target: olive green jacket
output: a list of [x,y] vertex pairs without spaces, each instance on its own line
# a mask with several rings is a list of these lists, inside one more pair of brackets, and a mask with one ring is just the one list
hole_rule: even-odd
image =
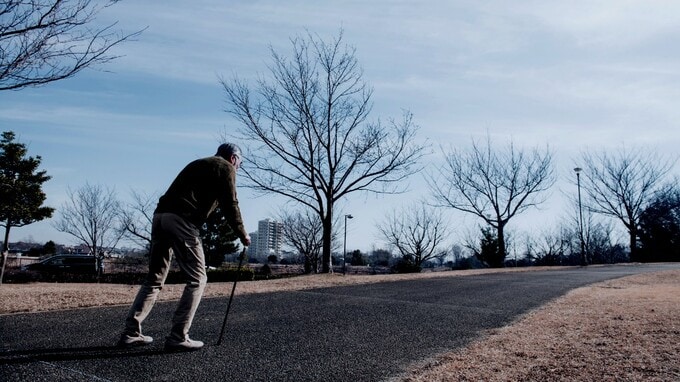
[[196,160],[190,163],[179,173],[166,192],[160,198],[155,213],[173,213],[183,217],[193,224],[198,228],[202,226],[208,217],[219,204],[221,210],[229,225],[242,241],[247,235],[239,208],[235,180],[236,168],[224,158],[217,156],[212,156]]

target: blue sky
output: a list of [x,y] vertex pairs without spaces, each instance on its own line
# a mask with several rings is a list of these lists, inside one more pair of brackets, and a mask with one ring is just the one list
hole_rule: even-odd
[[[372,118],[400,117],[402,109],[410,110],[420,128],[418,139],[456,147],[488,135],[499,145],[511,141],[520,146],[549,146],[555,154],[556,175],[560,178],[544,208],[518,218],[508,228],[523,231],[557,224],[568,211],[564,194],[574,188],[569,182],[580,150],[642,146],[674,156],[680,146],[680,49],[680,1],[583,1],[561,2],[529,1],[273,1],[172,1],[160,2],[123,1],[101,12],[98,22],[104,25],[119,20],[118,27],[129,32],[149,27],[137,40],[117,47],[113,53],[124,56],[96,70],[86,70],[74,78],[33,89],[0,92],[0,129],[16,131],[19,141],[29,144],[29,155],[42,155],[42,166],[53,178],[44,186],[48,205],[58,208],[64,202],[68,188],[76,189],[86,182],[112,187],[124,201],[132,189],[148,193],[164,191],[181,167],[193,159],[213,154],[221,134],[238,126],[227,113],[218,77],[236,75],[248,79],[267,72],[270,46],[286,55],[291,49],[289,38],[311,31],[327,39],[344,30],[344,42],[354,46],[366,80],[374,89]],[[383,246],[374,225],[395,208],[427,195],[422,177],[413,176],[408,194],[382,197],[356,195],[345,201],[341,212],[355,215],[348,227],[348,248],[368,249]],[[239,195],[248,230],[255,231],[257,221],[276,214],[282,202],[274,198],[255,198],[249,190],[241,189]],[[72,238],[56,231],[49,220],[12,230],[10,240],[74,242]],[[477,221],[452,212],[447,214],[454,229],[453,242]],[[434,153],[422,159],[430,169],[442,164],[435,144]]]

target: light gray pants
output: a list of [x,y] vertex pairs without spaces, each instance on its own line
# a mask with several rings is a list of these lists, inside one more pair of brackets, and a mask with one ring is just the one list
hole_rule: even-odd
[[170,338],[175,341],[182,341],[188,338],[188,333],[203,293],[207,280],[204,255],[198,229],[180,216],[170,213],[158,213],[153,215],[152,230],[152,239],[149,268],[149,272],[132,305],[126,318],[125,333],[131,336],[136,336],[142,334],[141,324],[149,314],[166,279],[171,263],[173,252],[187,282],[173,317]]

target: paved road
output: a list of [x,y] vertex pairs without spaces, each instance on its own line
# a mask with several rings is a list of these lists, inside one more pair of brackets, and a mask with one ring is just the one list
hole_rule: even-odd
[[571,289],[595,282],[638,273],[680,268],[680,264],[659,264],[594,267],[442,278],[242,296],[235,297],[223,343],[218,348],[214,343],[221,326],[227,301],[223,298],[204,299],[192,327],[192,336],[209,343],[203,350],[192,353],[163,353],[163,337],[168,330],[173,303],[158,303],[144,327],[147,334],[157,339],[150,347],[124,351],[114,347],[127,307],[85,309],[47,313],[0,316],[0,381],[375,381],[382,381],[399,374],[409,364],[450,349],[466,345],[483,330],[506,325],[519,315],[565,293]]

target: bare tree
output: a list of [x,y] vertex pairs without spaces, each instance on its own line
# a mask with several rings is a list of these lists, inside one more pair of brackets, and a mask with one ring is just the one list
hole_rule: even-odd
[[[614,231],[613,222],[602,215],[596,214],[586,207],[583,211],[579,211],[578,200],[572,197],[572,212],[563,219],[561,231],[569,243],[570,249],[570,254],[567,261],[569,265],[604,263],[612,262],[604,260],[615,245],[613,242],[613,233]],[[583,254],[581,248],[581,238],[583,241]],[[581,227],[583,232],[581,237]]]
[[410,113],[406,112],[400,121],[390,119],[388,123],[367,121],[370,112],[372,91],[365,83],[353,49],[343,44],[342,33],[329,43],[311,35],[292,40],[293,54],[289,60],[272,50],[273,63],[270,80],[260,79],[253,94],[247,84],[236,78],[230,81],[221,80],[227,97],[228,110],[240,123],[240,138],[248,145],[243,169],[246,179],[246,186],[263,193],[279,194],[310,208],[318,215],[323,225],[322,272],[330,272],[333,216],[335,204],[349,194],[356,192],[394,193],[404,191],[403,180],[416,171],[416,163],[424,147],[414,143],[416,129]]
[[443,241],[449,237],[449,231],[441,212],[423,203],[399,209],[386,217],[385,221],[377,227],[387,242],[395,247],[403,259],[412,259],[413,265],[417,268],[421,267],[423,263],[438,256],[446,254],[446,250],[442,248]]
[[150,248],[151,242],[151,229],[154,211],[159,198],[157,193],[148,194],[132,190],[131,193],[132,201],[120,206],[119,212],[121,236],[144,248]]
[[452,258],[453,267],[459,264],[460,264],[465,257],[464,252],[463,253],[464,249],[460,244],[453,244],[450,249],[450,254]]
[[86,244],[89,248],[91,253],[99,259],[97,266],[99,275],[102,269],[103,251],[116,246],[121,237],[120,230],[116,229],[119,206],[114,190],[87,183],[76,191],[68,190],[68,200],[64,203],[59,211],[59,216],[53,226],[59,231],[67,233]]
[[567,261],[567,257],[571,255],[573,248],[579,248],[578,246],[572,247],[573,232],[563,227],[559,227],[556,229],[543,229],[537,238],[527,238],[526,244],[526,257],[531,260],[536,265],[552,266],[557,265],[563,265]]
[[116,0],[108,1],[102,6],[99,1],[85,0],[0,0],[0,90],[8,90],[41,85],[70,77],[85,68],[108,62],[118,57],[109,53],[112,47],[139,35],[141,31],[129,34],[113,31],[116,23],[98,28],[93,22],[102,8],[115,4]]
[[622,222],[628,232],[631,260],[637,260],[637,249],[638,227],[641,214],[663,184],[663,180],[673,166],[675,161],[664,157],[654,151],[647,151],[641,148],[629,150],[624,147],[614,153],[610,154],[604,151],[596,152],[584,152],[581,157],[585,166],[582,185],[588,196],[585,205],[591,211],[615,218]]
[[512,142],[505,149],[495,150],[489,136],[484,144],[473,141],[470,150],[452,149],[445,153],[447,163],[434,175],[430,176],[428,181],[436,201],[441,206],[448,207],[477,216],[496,230],[498,242],[498,261],[494,261],[495,266],[502,266],[506,254],[505,227],[513,217],[544,202],[546,198],[545,193],[555,182],[552,166],[552,153],[547,147],[543,152],[537,148],[527,151],[516,148]]
[[279,220],[283,223],[284,229],[284,242],[296,250],[304,257],[304,265],[305,273],[318,273],[321,262],[321,252],[323,245],[323,226],[318,214],[313,214],[309,208],[303,212],[299,211],[285,211],[279,214]]

